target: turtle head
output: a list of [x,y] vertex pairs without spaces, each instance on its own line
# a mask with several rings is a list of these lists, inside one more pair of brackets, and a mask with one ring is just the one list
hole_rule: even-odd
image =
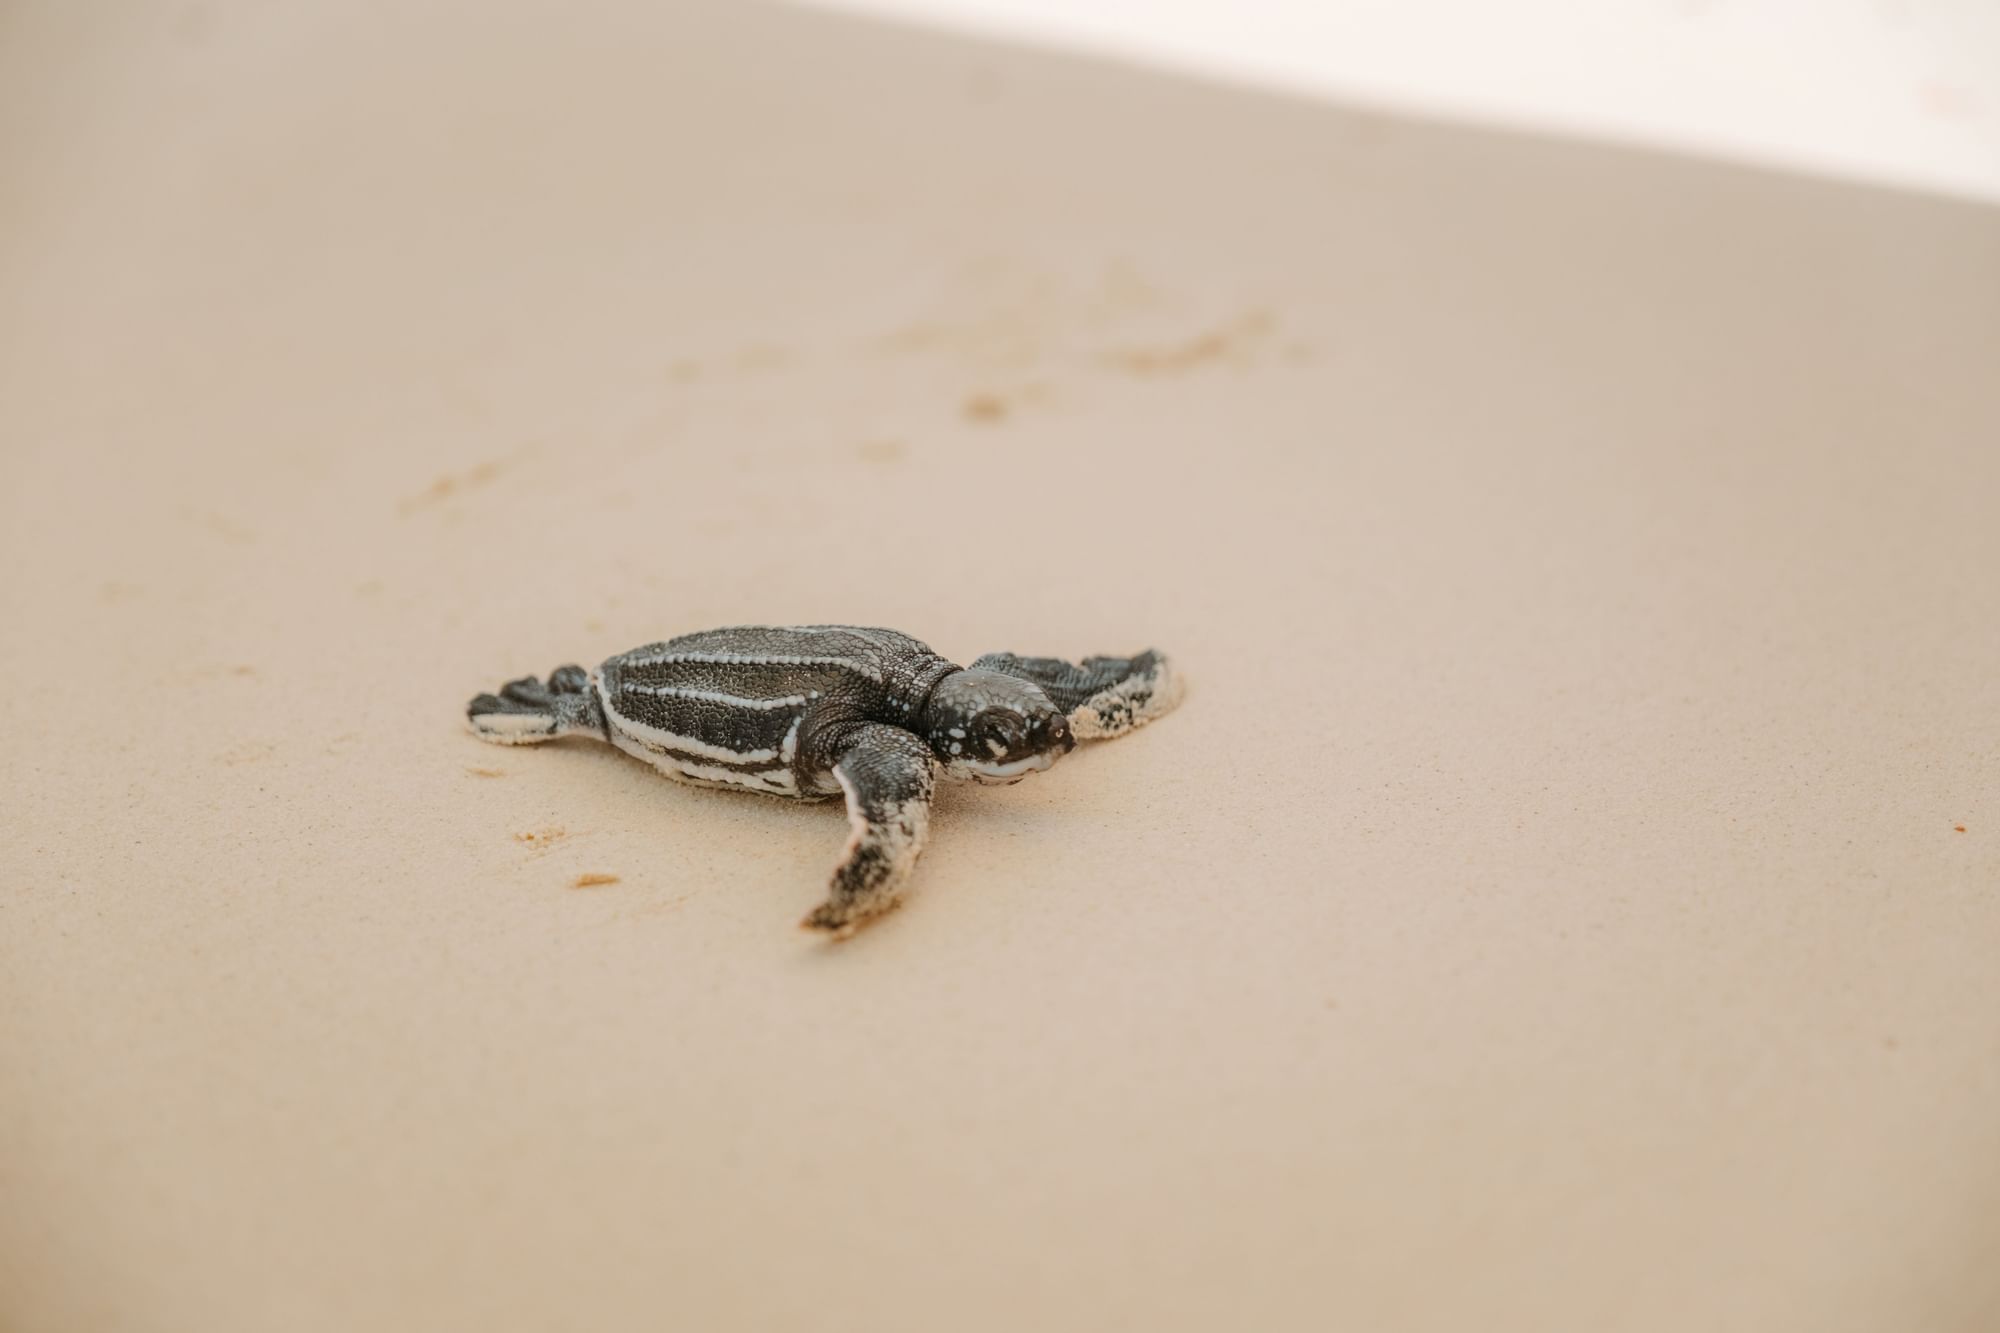
[[950,777],[997,785],[1018,781],[1029,773],[1047,769],[1076,745],[1066,717],[1034,683],[994,671],[971,669],[948,675],[932,690],[921,718],[921,732]]

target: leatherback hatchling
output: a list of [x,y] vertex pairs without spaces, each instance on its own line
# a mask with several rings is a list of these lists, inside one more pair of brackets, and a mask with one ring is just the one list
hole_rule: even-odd
[[810,801],[844,794],[852,832],[825,901],[803,920],[806,927],[843,935],[895,903],[927,838],[936,767],[952,778],[1007,784],[1050,767],[1080,740],[1116,737],[1166,713],[1180,701],[1181,685],[1167,658],[1152,649],[1130,658],[1090,657],[1079,663],[996,652],[963,669],[907,635],[877,627],[736,627],[688,634],[611,657],[593,672],[572,664],[555,669],[546,683],[525,678],[471,700],[467,718],[480,738],[502,744],[535,743],[566,735],[596,736],[682,782]]

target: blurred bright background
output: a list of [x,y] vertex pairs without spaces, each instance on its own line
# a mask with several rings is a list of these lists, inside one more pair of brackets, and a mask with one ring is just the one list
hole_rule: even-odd
[[1108,0],[818,0],[829,7],[872,12],[1397,110],[1650,145],[1821,174],[2000,201],[2000,0],[1512,0]]

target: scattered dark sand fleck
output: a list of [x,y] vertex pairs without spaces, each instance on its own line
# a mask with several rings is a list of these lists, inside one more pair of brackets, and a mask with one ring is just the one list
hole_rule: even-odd
[[889,464],[901,461],[907,455],[907,446],[900,440],[878,440],[865,442],[857,446],[856,453],[861,460],[872,463]]
[[1146,376],[1178,373],[1218,363],[1245,364],[1256,343],[1269,334],[1276,322],[1270,312],[1258,310],[1246,313],[1228,325],[1175,343],[1121,349],[1110,354],[1110,362],[1131,373]]
[[440,502],[464,490],[470,490],[489,483],[498,477],[503,469],[501,463],[488,461],[475,466],[460,474],[441,476],[425,491],[402,502],[399,510],[406,515]]
[[998,422],[1005,419],[1009,411],[1007,401],[994,393],[976,393],[967,397],[962,406],[962,414],[970,421],[989,423]]
[[468,775],[481,778],[501,778],[507,776],[504,770],[486,767],[467,767],[465,771]]
[[620,878],[617,874],[597,873],[585,873],[577,875],[572,884],[573,888],[585,888],[620,883]]
[[1225,359],[1231,353],[1231,343],[1222,333],[1208,333],[1183,343],[1147,348],[1131,349],[1117,354],[1117,361],[1127,370],[1140,374],[1170,373],[1191,368],[1204,363]]
[[560,827],[552,826],[536,830],[514,834],[515,839],[535,850],[544,850],[563,840],[569,836],[566,830]]

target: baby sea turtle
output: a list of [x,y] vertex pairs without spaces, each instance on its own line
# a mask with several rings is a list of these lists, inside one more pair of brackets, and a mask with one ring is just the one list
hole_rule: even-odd
[[576,665],[558,667],[545,683],[526,677],[470,701],[470,726],[481,739],[510,746],[579,734],[604,740],[682,782],[812,801],[844,794],[853,831],[826,898],[801,924],[841,936],[894,905],[927,838],[935,772],[983,783],[1011,783],[1050,767],[1079,741],[1119,736],[1167,712],[1179,702],[1182,687],[1167,658],[1152,649],[1130,658],[1090,657],[1080,663],[993,653],[962,669],[914,638],[885,628],[825,626],[727,628],[688,634],[611,657],[593,672]]

